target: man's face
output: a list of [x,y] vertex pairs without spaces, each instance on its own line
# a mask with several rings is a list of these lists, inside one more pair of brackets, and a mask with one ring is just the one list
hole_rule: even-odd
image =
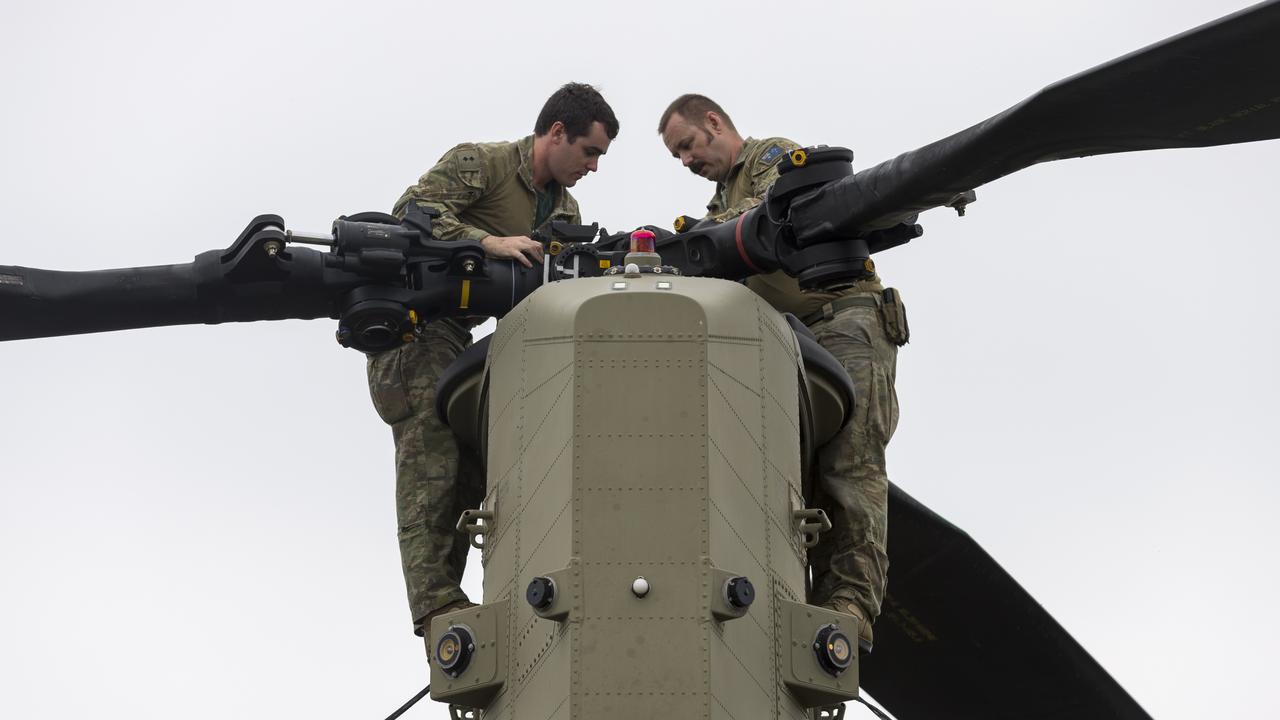
[[592,123],[588,132],[570,142],[562,124],[558,121],[552,125],[550,149],[548,157],[548,166],[554,181],[562,187],[572,187],[582,178],[598,169],[599,158],[606,153],[611,142],[603,124],[598,121]]
[[717,113],[709,112],[698,123],[692,122],[678,113],[672,113],[662,134],[662,141],[672,155],[693,173],[709,180],[720,182],[726,180],[736,157],[726,132],[724,122]]

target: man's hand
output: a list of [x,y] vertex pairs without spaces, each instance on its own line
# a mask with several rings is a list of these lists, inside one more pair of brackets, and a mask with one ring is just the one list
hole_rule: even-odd
[[487,255],[494,258],[510,258],[518,260],[526,267],[532,267],[532,261],[541,262],[543,257],[543,249],[542,244],[526,236],[496,236],[490,235],[481,240],[481,244]]

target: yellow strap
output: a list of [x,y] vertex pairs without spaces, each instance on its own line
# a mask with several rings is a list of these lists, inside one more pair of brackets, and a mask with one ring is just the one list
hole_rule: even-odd
[[463,279],[461,287],[461,295],[459,309],[465,309],[469,308],[469,299],[471,283],[470,279]]

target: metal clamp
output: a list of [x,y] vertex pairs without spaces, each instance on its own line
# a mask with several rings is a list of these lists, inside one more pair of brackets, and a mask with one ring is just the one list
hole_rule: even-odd
[[[495,519],[493,510],[467,509],[461,514],[456,526],[457,531],[468,533],[470,546],[480,549],[484,548],[489,523]],[[828,521],[827,528],[831,527]]]
[[802,543],[805,548],[813,548],[817,543],[821,533],[831,530],[832,525],[824,510],[816,508],[805,508],[793,510],[793,518],[796,524],[796,530],[801,534],[803,539]]

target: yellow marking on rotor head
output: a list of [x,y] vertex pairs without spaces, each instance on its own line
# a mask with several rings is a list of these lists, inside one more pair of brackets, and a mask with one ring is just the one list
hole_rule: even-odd
[[606,259],[600,259],[598,262],[600,269],[607,269],[611,267],[611,261]]
[[790,158],[794,166],[799,167],[803,167],[807,161],[807,152],[803,149],[796,149],[790,153]]
[[461,287],[461,293],[459,309],[465,309],[469,308],[469,298],[471,285],[471,281],[467,279],[463,279]]
[[412,325],[417,325],[419,321],[418,315],[414,309],[410,309],[408,313],[408,319]]
[[686,223],[684,215],[677,217],[673,223],[673,227],[676,233],[682,232]]
[[548,248],[548,253],[553,256],[558,255],[563,249],[563,245],[560,241],[554,240],[549,243]]
[[868,258],[864,261],[864,269],[869,273],[876,273],[875,265],[872,259]]

